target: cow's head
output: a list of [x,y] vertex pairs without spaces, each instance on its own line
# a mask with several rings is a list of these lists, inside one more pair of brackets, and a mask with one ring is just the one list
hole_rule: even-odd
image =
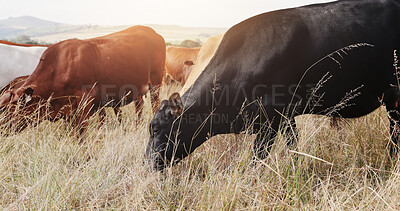
[[7,106],[10,105],[17,105],[19,101],[21,104],[22,105],[26,105],[32,100],[32,96],[34,91],[33,88],[29,87],[21,87],[21,88],[14,90],[8,90],[4,92],[0,98],[0,108],[3,109]]
[[153,168],[156,170],[162,170],[173,161],[178,161],[173,157],[179,158],[183,152],[181,148],[177,142],[177,134],[179,122],[176,121],[183,111],[183,106],[179,93],[175,93],[170,96],[169,100],[162,101],[160,107],[153,118],[151,122],[149,127],[150,137],[146,151],[146,159],[152,162]]

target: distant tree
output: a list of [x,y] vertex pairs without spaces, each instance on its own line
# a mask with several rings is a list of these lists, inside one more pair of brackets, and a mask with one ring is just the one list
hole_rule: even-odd
[[49,45],[52,43],[41,42],[37,42],[39,41],[33,40],[30,36],[24,35],[20,35],[16,37],[15,38],[10,40],[12,42],[24,44],[42,45]]
[[16,43],[31,44],[39,44],[37,43],[30,38],[29,36],[25,35],[20,35],[18,36],[11,40]]
[[180,46],[190,48],[196,47],[200,47],[201,46],[200,43],[197,42],[192,40],[185,40],[181,42]]

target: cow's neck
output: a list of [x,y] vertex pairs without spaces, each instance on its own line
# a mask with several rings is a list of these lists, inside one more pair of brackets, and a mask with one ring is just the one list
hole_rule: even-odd
[[[199,85],[196,88],[190,89],[182,96],[182,100],[185,106],[185,110],[180,123],[180,138],[186,140],[192,140],[191,151],[209,138],[216,135],[231,133],[232,131],[231,125],[232,121],[237,114],[228,103],[224,104],[226,95],[220,95],[221,92],[212,92],[211,86]],[[216,100],[218,101],[218,105],[216,105]]]

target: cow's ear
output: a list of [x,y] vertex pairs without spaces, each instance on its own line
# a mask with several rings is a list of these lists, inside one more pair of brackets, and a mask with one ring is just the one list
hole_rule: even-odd
[[24,98],[23,96],[24,102],[25,104],[29,103],[32,99],[32,97],[34,90],[30,87],[28,87],[28,88],[24,90],[24,95],[23,93]]
[[194,65],[194,62],[192,61],[185,61],[184,64],[190,66]]
[[163,100],[160,104],[159,110],[163,110],[167,107],[168,103],[168,101],[167,100]]
[[180,97],[179,93],[174,93],[170,96],[169,101],[169,105],[171,109],[171,114],[175,115],[173,116],[178,116],[182,114],[183,110],[183,104]]

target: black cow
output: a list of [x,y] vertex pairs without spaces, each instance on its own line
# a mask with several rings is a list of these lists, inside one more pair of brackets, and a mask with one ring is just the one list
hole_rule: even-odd
[[[395,121],[399,120],[399,98],[400,94],[394,68],[394,49],[400,49],[400,0],[346,0],[335,2],[308,6],[265,13],[246,20],[229,29],[211,61],[190,89],[180,99],[179,94],[173,94],[168,101],[164,100],[150,124],[151,135],[146,152],[146,158],[152,160],[155,169],[161,170],[169,164],[174,163],[185,157],[210,137],[217,134],[239,133],[249,122],[253,122],[257,136],[254,147],[256,154],[264,157],[272,144],[277,131],[281,123],[290,124],[295,128],[294,116],[302,114],[318,114],[348,118],[358,117],[368,114],[384,103],[392,118],[391,125],[392,132],[395,127]],[[393,142],[398,144],[398,139],[396,135]]]

